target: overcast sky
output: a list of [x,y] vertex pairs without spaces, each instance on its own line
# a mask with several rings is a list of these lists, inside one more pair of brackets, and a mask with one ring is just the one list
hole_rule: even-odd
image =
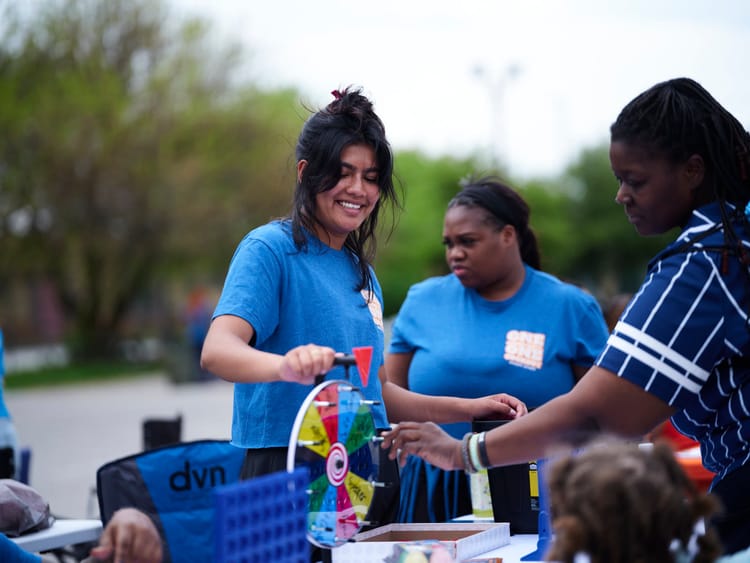
[[252,75],[263,87],[294,86],[302,92],[303,101],[318,107],[330,101],[330,90],[351,84],[360,85],[373,100],[395,149],[419,149],[433,156],[447,154],[462,156],[479,151],[499,153],[517,178],[559,173],[583,148],[608,140],[608,127],[624,104],[655,82],[678,76],[689,76],[699,81],[746,126],[750,128],[750,0],[632,0],[620,2],[591,0],[380,0],[362,3],[355,0],[170,0],[179,13],[203,16],[213,21],[220,36],[234,37],[245,46]]

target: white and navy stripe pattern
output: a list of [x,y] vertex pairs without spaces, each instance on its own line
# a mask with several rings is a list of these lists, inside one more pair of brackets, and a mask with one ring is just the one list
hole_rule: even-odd
[[[714,227],[720,222],[718,204],[712,204],[695,211],[679,238],[650,262],[646,279],[615,327],[596,364],[634,383],[678,409],[672,420],[680,431],[700,441],[704,464],[720,478],[750,460],[750,326],[748,322],[748,304],[750,300],[750,283],[735,255],[730,255],[726,261],[718,248],[724,245],[723,229]],[[749,234],[737,222],[735,230],[750,251]],[[699,239],[687,250],[681,245]],[[722,272],[723,262],[728,266],[728,272]]]

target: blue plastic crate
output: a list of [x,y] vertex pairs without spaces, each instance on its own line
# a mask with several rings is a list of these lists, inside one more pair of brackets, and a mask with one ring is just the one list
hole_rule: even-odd
[[306,536],[309,471],[307,467],[301,466],[291,473],[283,471],[215,488],[214,544],[215,562],[220,563],[308,563],[310,556],[310,546]]

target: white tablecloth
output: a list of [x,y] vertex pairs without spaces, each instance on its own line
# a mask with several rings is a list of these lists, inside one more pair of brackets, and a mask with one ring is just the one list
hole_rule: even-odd
[[41,552],[76,544],[97,541],[102,531],[102,522],[97,519],[57,519],[50,528],[41,531],[23,535],[16,538],[11,538],[17,545],[30,552]]

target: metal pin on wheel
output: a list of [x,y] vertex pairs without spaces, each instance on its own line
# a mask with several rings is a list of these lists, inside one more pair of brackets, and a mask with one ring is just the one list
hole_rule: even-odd
[[314,401],[313,403],[315,407],[319,408],[322,407],[332,407],[337,405],[337,403],[336,402],[328,401]]

